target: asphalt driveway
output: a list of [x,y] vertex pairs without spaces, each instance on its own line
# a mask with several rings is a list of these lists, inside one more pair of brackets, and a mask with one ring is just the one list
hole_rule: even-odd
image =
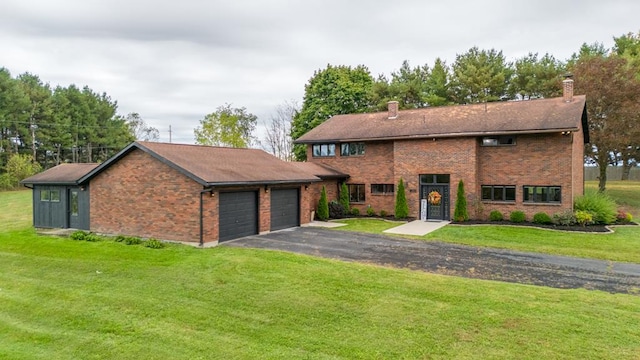
[[625,293],[640,294],[640,264],[633,264],[522,252],[507,250],[484,248],[436,242],[423,242],[379,235],[337,231],[320,228],[299,227],[225,242],[223,246],[258,248],[285,251],[341,260],[376,264],[386,266],[411,269],[441,274],[562,288],[578,288],[595,289],[615,293]]

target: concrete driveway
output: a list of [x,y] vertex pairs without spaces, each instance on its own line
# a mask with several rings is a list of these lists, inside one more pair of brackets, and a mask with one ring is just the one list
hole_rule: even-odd
[[416,241],[380,235],[345,232],[319,228],[299,227],[225,242],[222,246],[256,248],[278,250],[334,259],[376,264],[386,266],[411,269],[441,274],[562,288],[583,288],[600,290],[615,293],[629,293],[638,294],[640,290],[640,264],[632,264],[521,252],[506,250],[474,247],[444,243]]

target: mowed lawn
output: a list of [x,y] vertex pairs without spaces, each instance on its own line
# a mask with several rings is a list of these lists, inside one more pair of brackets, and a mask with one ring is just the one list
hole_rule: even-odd
[[637,358],[640,353],[640,296],[582,290],[565,290],[452,277],[329,260],[272,251],[219,247],[206,250],[176,245],[155,249],[109,241],[85,242],[36,235],[30,227],[30,192],[0,193],[0,349],[0,359],[345,359],[358,358],[369,359],[414,358],[457,359],[497,358],[539,359],[546,358],[612,359]]

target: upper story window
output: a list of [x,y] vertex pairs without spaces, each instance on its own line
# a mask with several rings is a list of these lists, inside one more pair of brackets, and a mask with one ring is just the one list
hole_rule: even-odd
[[313,158],[314,157],[324,157],[335,156],[335,144],[331,143],[327,143],[329,144],[313,144],[312,149]]
[[483,136],[481,145],[484,146],[512,146],[516,144],[515,137],[515,136],[506,135],[504,136],[494,136],[484,137]]
[[535,203],[561,203],[561,186],[523,186],[524,202]]
[[365,143],[361,142],[357,142],[359,143],[345,143],[341,144],[341,156],[349,156],[364,155],[365,153]]

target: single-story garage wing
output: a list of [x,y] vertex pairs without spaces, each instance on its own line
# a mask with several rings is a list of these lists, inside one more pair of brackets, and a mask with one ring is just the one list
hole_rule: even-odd
[[[209,246],[231,239],[300,225],[311,221],[311,211],[315,205],[311,203],[309,185],[321,180],[315,176],[261,150],[147,142],[134,142],[103,164],[94,167],[74,181],[74,186],[86,191],[88,229],[97,233],[118,234],[177,241]],[[45,206],[34,207],[40,217],[50,216]],[[74,227],[68,222],[51,224],[45,227]],[[25,185],[34,184],[33,177],[23,181]],[[64,172],[56,167],[38,175],[53,171]],[[37,200],[34,186],[34,205]]]

